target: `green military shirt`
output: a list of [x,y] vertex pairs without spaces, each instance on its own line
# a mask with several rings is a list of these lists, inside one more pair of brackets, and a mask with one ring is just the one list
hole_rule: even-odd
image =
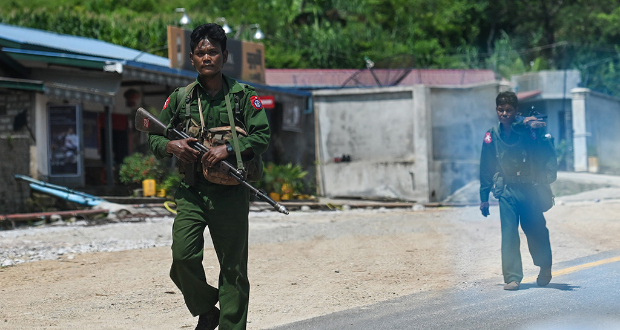
[[501,130],[500,124],[486,132],[482,146],[480,166],[480,196],[481,202],[487,202],[491,191],[494,185],[494,177],[497,178],[496,174],[502,177],[522,178],[524,183],[531,182],[536,182],[548,184],[554,182],[557,176],[557,161],[552,138],[544,134],[544,129],[533,129],[521,123],[515,123],[510,137],[505,136]]
[[[234,95],[242,95],[238,101],[243,123],[235,123],[245,129],[248,134],[247,137],[239,136],[240,153],[251,147],[256,157],[267,149],[270,137],[270,132],[267,117],[253,87],[245,86],[230,78],[223,75],[224,82],[222,89],[213,97],[207,93],[198,78],[190,103],[191,118],[197,123],[201,122],[198,106],[198,96],[200,97],[206,129],[223,126],[229,126],[230,122],[225,101],[225,90],[229,91],[228,96],[234,113],[235,104]],[[184,122],[185,114],[185,101],[179,93],[178,87],[167,99],[158,118],[165,124],[171,123],[174,127]],[[149,143],[151,151],[159,158],[172,157],[172,155],[166,152],[166,145],[170,140],[162,135],[149,134]],[[175,119],[171,121],[174,115]]]

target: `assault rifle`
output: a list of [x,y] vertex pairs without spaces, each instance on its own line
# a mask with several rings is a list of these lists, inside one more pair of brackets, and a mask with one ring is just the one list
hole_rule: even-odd
[[[543,115],[539,112],[534,109],[533,105],[530,112],[528,116],[526,117],[534,117],[537,119],[528,122],[527,125],[533,128],[538,128],[546,126],[546,124],[545,120],[547,119],[547,115]],[[524,119],[526,118],[525,116],[517,115],[515,118],[517,123],[523,123]]]
[[[186,133],[173,128],[166,129],[166,125],[153,115],[144,109],[139,107],[136,114],[135,123],[136,129],[143,132],[151,133],[165,136],[171,140],[177,140],[191,137]],[[270,198],[263,192],[257,189],[247,182],[244,173],[225,160],[223,160],[216,164],[218,170],[230,176],[240,183],[248,188],[255,196],[273,206],[276,211],[289,215],[289,211],[282,205]],[[189,145],[199,151],[201,156],[210,150],[201,143],[196,142]]]

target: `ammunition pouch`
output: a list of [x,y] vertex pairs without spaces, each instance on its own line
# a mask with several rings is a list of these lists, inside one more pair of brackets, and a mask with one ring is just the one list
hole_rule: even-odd
[[[203,144],[208,148],[216,147],[224,144],[228,141],[233,139],[232,131],[230,126],[225,126],[212,128],[205,131],[202,113],[200,97],[198,97],[199,112],[201,116],[201,125],[190,117],[190,103],[196,82],[194,82],[186,86],[178,89],[180,98],[185,100],[185,120],[179,124],[178,129],[197,139],[199,143]],[[185,175],[185,183],[191,186],[195,184],[196,177],[196,173],[202,172],[203,176],[209,181],[213,183],[225,185],[236,185],[240,183],[227,173],[227,168],[218,164],[208,168],[204,167],[198,162],[191,164],[185,164],[181,162],[178,172]],[[238,167],[243,166],[245,180],[252,182],[257,182],[262,176],[263,171],[262,156],[256,155],[251,159],[243,159],[237,149],[236,154],[238,161],[235,161],[233,156],[227,159],[230,164],[239,164]],[[236,132],[244,137],[248,136],[247,132],[241,128],[236,126],[230,103],[228,96],[225,96],[230,121],[231,121]],[[240,99],[245,93],[246,85],[244,85],[244,91],[234,94],[235,108],[236,117],[240,117],[239,105]],[[171,120],[171,126],[181,111],[183,103],[179,102],[177,106],[175,114]],[[225,94],[228,95],[228,84],[225,85]]]
[[536,199],[536,204],[538,205],[542,212],[546,212],[555,205],[554,197],[550,184],[536,182],[532,176],[522,175],[524,176],[507,176],[504,178],[497,172],[493,179],[495,184],[493,190],[493,194],[498,200],[505,184],[527,184],[533,186],[535,196],[531,196]]
[[[226,144],[227,141],[232,140],[232,133],[230,125],[208,129],[204,137],[204,145],[208,148],[216,147]],[[213,183],[225,185],[236,185],[240,183],[237,180],[221,170],[219,166],[207,167],[203,166],[202,171],[205,179]],[[262,175],[263,168],[261,156],[257,156],[249,160],[244,160],[243,165],[245,170],[246,180],[253,182],[257,181]],[[246,131],[239,127],[235,127],[237,134],[241,136],[248,137]],[[237,162],[231,161],[231,165]]]
[[537,195],[537,202],[542,212],[546,212],[555,205],[554,196],[550,184],[539,183],[534,185],[535,190]]
[[531,184],[535,183],[534,177],[529,175],[506,175],[504,178],[504,183],[507,184]]
[[492,190],[493,195],[496,199],[500,198],[505,188],[505,185],[503,177],[501,176],[499,172],[494,174],[493,181],[494,184]]

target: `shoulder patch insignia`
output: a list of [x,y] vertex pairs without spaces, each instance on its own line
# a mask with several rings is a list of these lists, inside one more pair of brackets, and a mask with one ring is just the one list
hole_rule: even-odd
[[536,134],[534,130],[531,130],[531,136],[533,140],[536,140],[537,138]]
[[262,104],[260,100],[257,96],[251,96],[250,100],[253,107],[257,110],[261,110],[262,108]]
[[488,131],[485,135],[484,139],[484,143],[486,144],[490,144],[492,141],[491,133],[489,132]]
[[163,106],[162,110],[165,110],[169,104],[170,99],[170,95],[165,102],[164,106]]

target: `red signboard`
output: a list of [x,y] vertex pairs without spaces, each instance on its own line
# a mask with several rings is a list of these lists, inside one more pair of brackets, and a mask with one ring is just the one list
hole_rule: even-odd
[[267,109],[271,109],[275,108],[275,100],[274,96],[259,96],[259,98],[262,104],[263,108]]

